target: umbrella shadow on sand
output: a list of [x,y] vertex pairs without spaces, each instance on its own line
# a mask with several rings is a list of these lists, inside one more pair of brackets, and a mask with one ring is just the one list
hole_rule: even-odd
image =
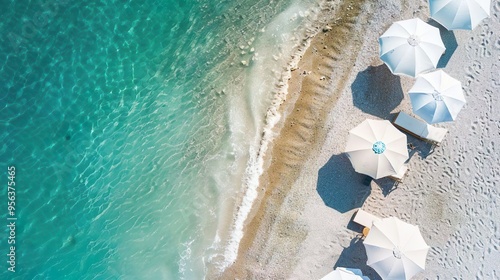
[[353,100],[354,106],[360,109],[364,112],[384,119],[389,119],[391,111],[400,104],[404,97],[403,90],[401,86],[400,77],[392,74],[388,67],[384,64],[377,66],[370,66],[363,71],[359,72],[351,86],[351,90],[353,95]]
[[453,54],[456,50],[458,46],[458,44],[456,40],[456,38],[452,30],[448,30],[440,24],[432,19],[430,19],[426,22],[430,25],[435,27],[439,29],[441,37],[446,49],[444,54],[441,57],[437,65],[437,68],[445,68],[447,65]]
[[357,238],[353,239],[348,247],[344,248],[342,252],[334,266],[335,268],[340,267],[357,268],[362,271],[364,276],[368,276],[372,280],[382,280],[382,278],[378,275],[376,271],[367,265],[367,257],[365,248],[361,239]]
[[341,213],[344,213],[353,209],[361,207],[371,192],[370,182],[372,178],[355,172],[347,156],[343,154],[339,154],[337,155],[333,155],[327,163],[319,170],[318,175],[317,189],[318,193],[326,205],[336,210]]

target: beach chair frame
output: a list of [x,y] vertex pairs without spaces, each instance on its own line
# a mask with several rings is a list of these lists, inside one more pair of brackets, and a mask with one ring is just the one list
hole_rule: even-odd
[[[415,123],[421,123],[423,126],[424,124],[428,127],[430,127],[436,129],[436,128],[421,121],[403,112],[398,112],[393,119],[392,122],[393,125],[400,130],[418,139],[428,143],[431,144],[431,149],[433,149],[438,146],[440,145],[441,141],[437,141],[432,139],[427,138],[408,128],[397,123],[398,118],[401,114],[405,114],[407,118],[411,118]],[[443,130],[445,134],[448,131],[444,129]]]
[[[409,169],[407,165],[406,164],[401,168],[405,170],[400,173],[402,174],[398,174],[389,176],[388,177],[394,181],[395,181],[395,183],[394,187],[398,188],[397,187],[398,185],[403,182],[404,178],[409,171]],[[392,192],[393,190],[389,191]]]

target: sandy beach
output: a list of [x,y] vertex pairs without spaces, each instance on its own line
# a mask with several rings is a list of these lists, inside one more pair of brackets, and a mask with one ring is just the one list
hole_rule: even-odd
[[500,112],[495,108],[500,106],[500,0],[492,0],[491,16],[472,31],[447,31],[441,27],[441,34],[447,50],[437,65],[462,83],[467,103],[455,122],[436,125],[449,130],[442,144],[434,149],[428,144],[409,135],[408,139],[416,148],[410,152],[409,171],[402,183],[393,189],[394,182],[388,179],[370,180],[354,171],[343,151],[349,130],[367,118],[391,120],[400,111],[413,114],[407,93],[415,79],[393,75],[378,57],[378,37],[395,21],[417,17],[437,27],[437,23],[430,20],[427,1],[329,1],[324,4],[309,45],[298,64],[291,67],[287,99],[281,107],[282,120],[275,128],[276,138],[266,157],[266,169],[260,180],[259,197],[247,222],[236,262],[216,278],[225,279],[319,279],[338,266],[359,268],[371,279],[380,279],[376,272],[366,265],[366,254],[360,238],[361,228],[350,220],[359,207],[379,217],[394,216],[420,227],[423,236],[431,248],[427,257],[426,270],[412,279],[500,279],[500,189]]

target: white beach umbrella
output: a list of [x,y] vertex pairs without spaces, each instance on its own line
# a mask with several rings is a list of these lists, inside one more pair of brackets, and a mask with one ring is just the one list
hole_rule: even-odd
[[477,26],[482,20],[490,15],[490,0],[429,0],[429,5],[431,17],[449,30],[462,29],[471,30]]
[[389,280],[406,280],[410,278],[421,271],[425,270],[425,266],[426,258],[429,248],[422,236],[418,227],[402,221],[394,217],[390,217],[381,220],[375,221],[363,243],[368,257],[367,264],[375,270],[383,279]]
[[319,280],[371,280],[367,277],[362,275],[362,274],[361,270],[357,269],[349,268],[338,267],[333,271],[328,274]]
[[440,35],[439,29],[428,24],[419,19],[413,19],[394,22],[386,32],[379,38],[380,50],[380,57],[394,74],[402,74],[414,77],[420,73],[435,69],[439,60],[445,49],[443,42]]
[[420,75],[413,86],[409,91],[411,101],[414,112],[430,124],[434,123],[452,121],[456,118],[458,114],[466,102],[464,96],[460,81],[453,78],[441,70],[440,70],[429,73]]
[[356,172],[368,175],[376,179],[396,174],[408,158],[407,141],[407,136],[397,129],[387,120],[371,120],[367,119],[351,130],[349,132],[345,151],[353,166]]

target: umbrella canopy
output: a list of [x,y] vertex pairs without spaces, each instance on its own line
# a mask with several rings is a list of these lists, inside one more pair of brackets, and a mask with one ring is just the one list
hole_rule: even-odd
[[440,35],[439,29],[428,24],[419,19],[412,19],[394,22],[386,32],[379,38],[380,50],[380,57],[394,74],[402,74],[414,77],[420,73],[435,69],[439,60],[445,49],[443,42]]
[[368,175],[376,179],[397,174],[404,163],[409,157],[407,147],[407,136],[397,129],[387,120],[371,120],[367,119],[351,130],[349,132],[347,143],[345,151],[353,166],[356,172]]
[[471,30],[477,26],[482,20],[490,15],[490,0],[429,0],[430,13],[432,18],[449,30],[462,29]]
[[400,280],[406,280],[425,269],[426,258],[429,247],[423,239],[418,227],[402,221],[394,217],[391,217],[374,222],[373,225],[363,243],[365,247],[368,259],[367,264],[373,268],[383,279]]
[[333,271],[328,274],[319,280],[369,280],[369,278],[365,276],[363,276],[361,270],[357,269],[338,267]]
[[420,75],[409,92],[410,97],[413,109],[413,111],[427,122],[431,124],[441,122],[453,121],[466,102],[460,82],[447,74],[441,70]]

